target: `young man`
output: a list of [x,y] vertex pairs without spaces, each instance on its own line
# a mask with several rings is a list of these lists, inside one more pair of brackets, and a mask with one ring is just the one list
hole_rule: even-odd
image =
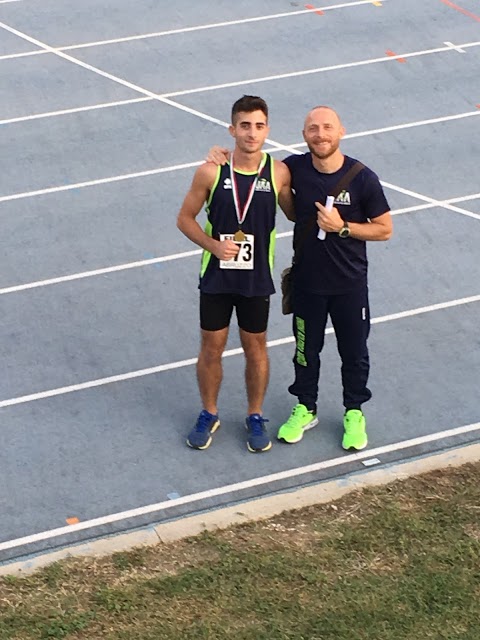
[[[347,188],[338,195],[331,210],[325,206],[326,199],[357,161],[341,153],[339,146],[345,130],[337,113],[329,107],[319,106],[311,110],[306,117],[303,134],[310,153],[289,156],[284,161],[290,170],[295,199],[296,220],[294,242],[302,239],[301,255],[294,269],[293,324],[296,346],[294,359],[295,379],[288,391],[299,399],[289,418],[278,430],[278,439],[292,444],[301,441],[304,432],[318,424],[317,405],[320,364],[320,353],[323,347],[327,318],[331,317],[342,362],[343,401],[345,409],[343,420],[344,432],[342,444],[345,449],[363,450],[367,445],[366,423],[361,405],[370,399],[371,393],[367,386],[369,371],[369,357],[367,343],[370,327],[368,295],[366,241],[388,240],[392,233],[392,222],[388,204],[376,173],[365,167],[352,179]],[[225,149],[214,148],[208,158],[223,163]]]
[[[286,166],[261,150],[269,132],[267,105],[263,99],[253,96],[244,96],[233,104],[230,131],[236,146],[224,167],[208,163],[198,168],[178,215],[177,227],[191,240],[204,249],[200,277],[200,304],[201,346],[197,367],[197,376],[203,408],[187,439],[187,444],[196,449],[205,449],[211,444],[212,436],[220,425],[217,403],[222,377],[222,356],[227,340],[232,312],[235,307],[246,363],[245,375],[248,405],[246,422],[248,450],[252,452],[268,451],[272,446],[261,410],[269,378],[269,364],[266,343],[266,333],[269,310],[269,297],[274,291],[272,276],[277,199],[287,210],[292,207],[289,171]],[[207,220],[205,232],[195,219],[206,202]]]

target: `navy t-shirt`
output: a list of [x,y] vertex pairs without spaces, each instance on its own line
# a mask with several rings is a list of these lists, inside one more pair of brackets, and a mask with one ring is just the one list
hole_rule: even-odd
[[[316,223],[304,241],[300,249],[301,255],[294,271],[296,287],[305,291],[325,295],[348,293],[367,283],[367,266],[366,241],[350,238],[340,238],[337,233],[327,233],[324,241],[317,238],[319,228]],[[336,172],[329,174],[320,172],[313,166],[311,153],[288,156],[284,161],[291,172],[295,201],[296,224],[294,234],[294,242],[303,235],[304,225],[317,216],[316,201],[325,204],[327,196],[331,194],[341,178],[355,163],[355,159],[345,156],[343,166]],[[349,222],[364,223],[389,211],[389,206],[377,175],[366,166],[350,183],[345,191],[338,196],[334,204],[343,219]]]

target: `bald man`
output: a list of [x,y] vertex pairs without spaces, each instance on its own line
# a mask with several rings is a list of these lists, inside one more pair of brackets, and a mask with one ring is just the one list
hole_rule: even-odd
[[278,439],[291,444],[301,441],[304,432],[318,424],[317,404],[320,369],[320,353],[323,347],[327,320],[329,315],[335,331],[341,362],[344,412],[343,419],[344,432],[342,444],[345,449],[361,450],[367,446],[366,422],[361,406],[372,397],[367,385],[369,373],[369,356],[367,343],[370,327],[367,272],[366,241],[388,240],[392,233],[392,222],[388,204],[377,175],[365,166],[335,199],[332,208],[325,206],[327,198],[342,178],[355,164],[356,160],[343,154],[339,146],[345,130],[337,113],[331,107],[317,106],[308,113],[304,123],[303,136],[310,152],[300,155],[293,155],[283,160],[290,170],[295,198],[296,221],[294,243],[302,238],[301,256],[294,268],[293,326],[296,343],[294,359],[295,379],[288,391],[299,399],[288,420],[279,428]]
[[[392,236],[392,221],[388,204],[377,175],[365,166],[334,199],[333,206],[326,206],[328,196],[333,194],[342,179],[358,161],[341,153],[340,142],[346,131],[335,109],[322,105],[313,108],[307,115],[302,133],[309,150],[306,154],[288,156],[284,161],[290,171],[292,189],[294,193],[294,211],[289,212],[289,219],[296,217],[293,246],[302,246],[294,268],[293,327],[296,343],[294,358],[295,380],[288,390],[298,401],[288,419],[279,429],[277,439],[290,444],[300,442],[305,431],[318,424],[317,405],[320,370],[320,356],[324,343],[326,325],[329,315],[334,328],[341,361],[344,412],[342,445],[344,449],[363,450],[368,444],[365,417],[361,407],[372,395],[367,386],[369,374],[369,356],[367,342],[370,329],[370,316],[368,296],[368,269],[366,241],[386,241]],[[206,159],[224,165],[229,150],[214,146]]]

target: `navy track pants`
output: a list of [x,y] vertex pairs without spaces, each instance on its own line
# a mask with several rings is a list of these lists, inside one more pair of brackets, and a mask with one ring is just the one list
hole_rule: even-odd
[[323,347],[327,320],[330,315],[336,336],[338,350],[342,363],[341,370],[343,389],[343,402],[346,409],[360,409],[362,404],[370,399],[372,394],[367,387],[369,372],[369,357],[367,343],[370,327],[370,318],[368,298],[368,288],[366,284],[358,288],[355,292],[336,295],[318,295],[302,291],[295,287],[293,302],[294,313],[293,320],[293,329],[296,341],[296,348],[294,357],[295,381],[289,388],[289,392],[298,398],[299,403],[304,404],[309,410],[316,409],[320,371],[320,353]]

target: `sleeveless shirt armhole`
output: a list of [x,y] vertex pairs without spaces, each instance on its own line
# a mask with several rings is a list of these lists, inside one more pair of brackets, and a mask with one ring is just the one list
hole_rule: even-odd
[[275,170],[275,161],[273,157],[269,155],[270,162],[270,166],[271,178],[274,191],[276,200],[276,204],[278,207],[278,190],[276,181]]
[[207,210],[210,205],[214,194],[219,182],[222,167],[223,166],[219,165],[217,167],[217,171],[215,180],[210,192],[209,196],[206,202],[206,204]]

